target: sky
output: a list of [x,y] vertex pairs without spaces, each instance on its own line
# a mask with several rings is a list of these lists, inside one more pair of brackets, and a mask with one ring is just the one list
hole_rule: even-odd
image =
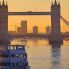
[[[8,8],[9,12],[12,11],[10,12],[16,11],[17,12],[22,11],[20,12],[24,11],[22,12],[27,11],[37,11],[35,12],[40,11],[48,11],[46,12],[51,11],[51,2],[55,0],[4,0],[8,2]],[[45,32],[46,26],[50,25],[49,26],[51,25],[51,21],[50,16],[46,15],[48,16],[9,16],[8,19],[8,23],[9,27],[8,25],[10,31],[13,30],[13,31],[16,30],[16,27],[20,26],[21,20],[27,20],[28,26],[28,32],[32,32],[32,27],[35,25],[39,27],[39,32]],[[61,15],[66,19],[67,19],[68,22],[69,20],[69,8],[68,10],[69,6],[69,0],[60,0],[56,0],[59,2],[60,1],[61,7]],[[61,31],[64,32],[69,31],[69,26],[67,26],[61,19]],[[1,1],[3,0],[0,0]]]

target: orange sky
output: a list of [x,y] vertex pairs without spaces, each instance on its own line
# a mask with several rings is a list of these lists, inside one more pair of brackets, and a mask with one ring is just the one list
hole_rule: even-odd
[[[35,11],[50,11],[51,1],[53,0],[7,0],[9,8],[9,11],[18,11],[16,12],[21,11],[30,11],[28,10]],[[9,20],[7,21],[9,21],[8,26],[9,24],[9,30],[14,30],[17,28],[13,26],[16,26],[14,25],[20,26],[21,20],[27,20],[28,22],[28,32],[32,32],[32,28],[35,24],[36,25],[39,27],[39,32],[45,32],[45,27],[51,24],[51,21],[50,16],[9,16]],[[69,18],[69,12],[68,8],[69,4],[69,0],[58,0],[56,1],[60,1],[61,5],[61,15],[64,17],[68,20],[69,20],[68,16]],[[62,31],[65,31],[63,32],[68,31],[69,31],[68,28],[69,30],[69,26],[66,26],[61,20],[61,25]]]

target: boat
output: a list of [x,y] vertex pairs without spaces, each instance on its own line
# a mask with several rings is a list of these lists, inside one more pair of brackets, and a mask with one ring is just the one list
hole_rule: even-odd
[[25,46],[23,45],[10,45],[12,46],[7,46],[4,50],[0,50],[0,69],[30,69],[29,64],[28,66],[27,54],[25,48]]

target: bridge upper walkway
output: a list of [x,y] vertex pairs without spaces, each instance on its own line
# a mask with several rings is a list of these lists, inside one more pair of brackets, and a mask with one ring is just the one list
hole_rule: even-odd
[[8,15],[51,15],[51,12],[8,12]]

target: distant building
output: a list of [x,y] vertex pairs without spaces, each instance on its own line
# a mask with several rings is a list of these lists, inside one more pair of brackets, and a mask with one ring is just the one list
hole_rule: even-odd
[[33,32],[34,34],[38,34],[38,27],[36,26],[33,27]]
[[21,27],[17,27],[17,33],[20,34],[27,34],[27,21],[21,21]]
[[50,34],[51,32],[51,28],[52,27],[48,26],[46,28],[46,34]]
[[27,34],[27,21],[25,20],[26,21],[21,21],[21,33],[23,34]]
[[21,31],[21,27],[17,27],[17,32],[19,35]]

